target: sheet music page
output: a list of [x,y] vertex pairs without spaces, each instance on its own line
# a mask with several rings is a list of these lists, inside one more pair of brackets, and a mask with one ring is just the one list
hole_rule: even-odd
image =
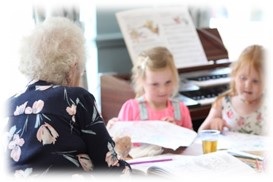
[[132,61],[134,63],[138,54],[144,50],[156,46],[166,46],[172,53],[174,57],[177,68],[182,68],[203,65],[208,63],[205,53],[195,27],[188,11],[186,7],[162,7],[158,8],[135,9],[115,13],[128,50]]
[[113,125],[108,131],[112,137],[130,136],[133,143],[143,143],[152,144],[167,148],[174,149],[174,150],[182,146],[189,146],[193,142],[197,135],[195,131],[164,121],[131,121],[133,122],[127,121],[116,121]]

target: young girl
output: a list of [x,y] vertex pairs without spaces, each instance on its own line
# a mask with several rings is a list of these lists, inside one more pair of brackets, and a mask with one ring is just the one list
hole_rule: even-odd
[[207,117],[200,127],[199,126],[199,131],[205,129],[217,129],[221,131],[225,128],[232,131],[259,135],[263,134],[265,125],[265,107],[263,103],[264,95],[264,72],[265,52],[263,47],[259,45],[252,45],[245,48],[240,55],[238,60],[232,63],[231,68],[232,68],[231,75],[232,80],[230,84],[230,89],[225,93],[219,96],[214,103]]
[[[172,55],[168,49],[164,47],[154,47],[140,54],[132,70],[132,82],[136,96],[135,98],[127,100],[122,106],[117,118],[113,118],[108,122],[107,127],[111,127],[117,120],[123,121],[158,120],[162,120],[187,128],[192,129],[192,123],[189,110],[183,103],[175,98],[177,94],[180,82],[178,73]],[[160,154],[164,151],[161,147],[145,144],[136,144],[131,150],[130,155],[135,158],[136,157],[148,156]]]
[[122,106],[117,119],[124,121],[155,120],[164,120],[178,125],[184,127],[192,129],[192,123],[190,115],[189,110],[183,103],[175,99],[179,86],[179,76],[172,55],[167,48],[163,47],[154,47],[140,54],[132,70],[132,81],[136,95],[136,98],[127,100]]

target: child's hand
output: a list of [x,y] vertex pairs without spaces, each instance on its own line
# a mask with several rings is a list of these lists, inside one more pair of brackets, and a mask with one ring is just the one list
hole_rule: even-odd
[[112,126],[113,126],[116,121],[119,121],[119,119],[115,117],[111,119],[107,122],[106,128],[109,130]]
[[212,120],[210,124],[210,129],[213,129],[218,130],[222,132],[224,128],[228,128],[229,129],[231,128],[227,123],[226,121],[220,118],[216,118]]
[[171,117],[168,116],[163,118],[160,120],[166,121],[171,123],[176,124],[175,119]]

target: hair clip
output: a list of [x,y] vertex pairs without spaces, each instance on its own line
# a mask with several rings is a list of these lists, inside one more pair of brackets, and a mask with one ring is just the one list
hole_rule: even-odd
[[150,58],[147,56],[148,57],[144,57],[143,62],[142,62],[140,67],[141,67],[142,70],[145,70],[147,63]]

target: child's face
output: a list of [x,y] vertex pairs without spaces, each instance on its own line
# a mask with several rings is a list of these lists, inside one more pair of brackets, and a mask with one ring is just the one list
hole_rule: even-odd
[[258,73],[253,69],[244,69],[240,71],[239,71],[236,76],[235,79],[235,84],[238,95],[240,96],[242,100],[250,103],[258,99],[262,96],[263,92],[263,82]]
[[147,79],[143,80],[143,85],[145,93],[145,97],[150,101],[155,103],[160,104],[160,103],[165,104],[167,100],[172,94],[174,87],[173,78],[173,74],[170,68],[165,68],[156,71],[152,71],[148,69],[146,71],[146,78]]

